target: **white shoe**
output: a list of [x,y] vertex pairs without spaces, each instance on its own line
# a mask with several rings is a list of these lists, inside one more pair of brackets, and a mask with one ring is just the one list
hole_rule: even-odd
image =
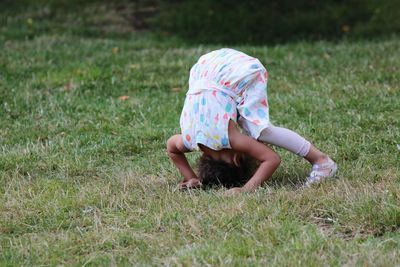
[[305,184],[306,188],[312,185],[320,182],[329,178],[333,178],[337,171],[337,165],[332,159],[328,158],[328,161],[324,163],[320,164],[314,164],[312,168],[312,170]]

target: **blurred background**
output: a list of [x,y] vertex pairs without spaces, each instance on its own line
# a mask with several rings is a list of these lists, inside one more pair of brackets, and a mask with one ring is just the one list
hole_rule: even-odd
[[295,1],[285,0],[248,0],[244,1],[212,0],[176,0],[172,1],[154,0],[141,1],[127,0],[89,0],[85,1],[71,0],[21,0],[17,1],[4,0],[0,2],[0,39],[31,38],[43,34],[62,33],[99,37],[129,37],[138,32],[144,32],[160,38],[174,38],[180,42],[189,44],[198,43],[233,44],[272,44],[306,40],[326,40],[374,38],[392,35],[400,32],[400,0],[299,0]]

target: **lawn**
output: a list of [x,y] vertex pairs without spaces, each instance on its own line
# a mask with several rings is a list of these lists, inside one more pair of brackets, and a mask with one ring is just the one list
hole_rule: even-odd
[[[175,187],[181,178],[165,153],[165,143],[169,136],[179,132],[179,117],[187,86],[189,67],[205,52],[219,48],[215,45],[184,45],[173,39],[161,39],[150,34],[130,32],[128,24],[106,5],[90,5],[61,14],[51,6],[7,6],[0,4],[0,266],[63,265],[89,265],[258,266],[318,266],[325,265],[400,266],[400,60],[400,36],[377,40],[299,43],[269,46],[233,46],[260,59],[269,71],[268,95],[272,122],[300,132],[339,163],[338,179],[307,189],[299,189],[297,185],[303,182],[310,168],[305,161],[277,148],[283,163],[265,186],[256,192],[235,197],[224,197],[224,189],[178,192]],[[194,164],[199,154],[191,153],[190,160]]]

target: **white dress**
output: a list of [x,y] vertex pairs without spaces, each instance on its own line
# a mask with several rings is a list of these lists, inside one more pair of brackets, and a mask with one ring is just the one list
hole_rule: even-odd
[[198,144],[202,144],[214,150],[231,149],[228,133],[228,124],[230,119],[238,123],[246,132],[250,136],[257,139],[263,129],[267,128],[269,124],[269,113],[267,97],[267,72],[259,60],[236,50],[225,48],[204,54],[190,70],[189,86],[180,120],[183,142],[188,150],[198,150]]

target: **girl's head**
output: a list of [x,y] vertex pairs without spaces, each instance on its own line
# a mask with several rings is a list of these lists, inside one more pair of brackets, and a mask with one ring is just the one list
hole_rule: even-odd
[[204,153],[201,157],[198,165],[199,177],[203,185],[210,187],[220,185],[227,187],[242,186],[251,178],[255,165],[255,161],[251,158],[231,150],[222,150],[212,154]]

